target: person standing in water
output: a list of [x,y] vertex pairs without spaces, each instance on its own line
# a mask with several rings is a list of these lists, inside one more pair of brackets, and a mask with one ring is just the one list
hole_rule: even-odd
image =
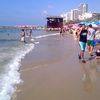
[[21,41],[24,42],[25,42],[25,31],[26,30],[22,29],[20,34],[21,36]]
[[87,63],[86,62],[84,59],[84,54],[86,46],[87,40],[87,38],[88,30],[87,30],[85,25],[82,25],[82,26],[78,35],[80,48],[81,50],[78,56],[79,56],[79,59],[81,59],[83,63]]
[[34,42],[34,38],[32,32],[33,34],[32,29],[30,29],[29,34],[29,35],[31,42]]

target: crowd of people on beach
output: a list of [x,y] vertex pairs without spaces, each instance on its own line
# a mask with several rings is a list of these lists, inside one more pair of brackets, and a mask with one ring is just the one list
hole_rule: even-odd
[[[74,29],[76,28],[72,29],[74,28],[70,28],[67,30],[63,27],[62,29],[61,27],[60,34],[62,36],[64,36],[64,32],[65,34],[66,32],[67,31],[72,34],[74,34],[78,41],[80,49],[80,53],[78,54],[78,58],[84,63],[86,63],[85,57],[84,56],[85,50],[87,47],[89,60],[91,60],[94,55],[93,55],[95,51],[96,57],[96,58],[100,58],[100,28],[96,29],[91,25],[93,24],[87,25],[83,24],[79,24],[78,27],[79,28]],[[95,50],[94,48],[95,46]]]
[[[74,34],[78,41],[80,49],[80,54],[79,52],[78,57],[83,63],[87,63],[86,62],[84,55],[86,47],[87,48],[88,52],[88,57],[90,61],[94,55],[94,51],[96,55],[96,58],[100,58],[100,28],[96,29],[91,25],[93,24],[87,25],[83,24],[79,24],[78,26],[79,27],[75,29],[74,27],[74,29],[70,27],[68,28],[70,29],[67,29],[63,27],[60,29],[60,36],[61,36],[63,37],[65,32],[69,33]],[[26,43],[26,38],[29,37],[31,42],[32,41],[34,40],[32,36],[32,29],[21,29],[21,34],[20,32],[21,40],[22,42]],[[96,47],[95,49],[93,48]]]
[[[76,29],[76,37],[78,38],[79,42],[80,50],[81,50],[79,54],[78,55],[79,59],[81,59],[83,63],[87,63],[86,62],[84,58],[84,54],[86,47],[88,51],[88,53],[89,60],[91,60],[94,52],[96,53],[96,58],[100,58],[100,29],[99,28],[97,29],[93,28],[93,26],[91,24],[87,26],[84,24],[83,25],[79,25],[79,27],[80,28]],[[95,46],[96,48],[95,47],[96,50],[95,52],[94,48]],[[97,45],[98,47],[97,49]]]

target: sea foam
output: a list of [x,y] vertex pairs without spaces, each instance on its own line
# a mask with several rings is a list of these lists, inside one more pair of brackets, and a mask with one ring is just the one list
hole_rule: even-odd
[[16,85],[20,83],[22,80],[21,81],[19,70],[21,65],[20,62],[21,64],[21,59],[25,57],[26,54],[30,52],[30,51],[34,49],[34,44],[26,44],[26,45],[17,51],[16,52],[13,58],[7,66],[6,64],[6,66],[8,70],[3,76],[2,74],[2,78],[1,83],[2,81],[1,85],[2,87],[0,91],[0,100],[10,100],[12,96],[16,89]]
[[[0,100],[11,100],[11,98],[13,94],[16,90],[17,87],[15,86],[23,81],[21,80],[20,76],[20,73],[19,72],[21,64],[21,60],[25,57],[26,54],[30,52],[30,51],[34,49],[35,44],[38,44],[38,42],[34,42],[34,44],[27,44],[23,47],[17,49],[19,50],[16,50],[16,52],[13,58],[13,60],[11,60],[11,62],[7,65],[6,66],[8,70],[7,71],[3,76],[2,74],[1,85],[2,87],[0,91]],[[54,33],[52,34],[48,34],[34,37],[36,38],[34,39],[38,39],[47,37],[52,36],[59,35],[59,33]]]
[[37,39],[43,38],[51,36],[59,35],[61,33],[50,33],[52,34],[48,34],[39,36],[34,37]]

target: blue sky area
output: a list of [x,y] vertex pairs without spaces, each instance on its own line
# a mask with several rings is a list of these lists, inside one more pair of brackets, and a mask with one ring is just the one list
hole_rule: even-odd
[[0,25],[45,25],[46,23],[46,16],[51,15],[53,15],[57,16],[61,14],[62,13],[70,11],[72,9],[79,7],[80,4],[83,3],[87,3],[89,6],[89,11],[96,12],[100,12],[100,0],[0,0]]

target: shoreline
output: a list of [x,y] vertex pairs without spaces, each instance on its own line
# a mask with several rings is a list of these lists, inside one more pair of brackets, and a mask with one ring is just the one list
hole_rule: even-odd
[[[21,73],[21,77],[23,80],[25,82],[19,85],[18,84],[18,89],[16,93],[15,92],[16,98],[13,99],[16,100],[61,100],[75,100],[73,99],[82,100],[95,100],[93,99],[97,96],[98,99],[99,100],[100,95],[99,97],[98,91],[96,92],[97,88],[94,89],[93,86],[95,85],[94,83],[98,73],[97,74],[96,68],[99,66],[95,65],[94,61],[90,62],[88,62],[85,64],[80,63],[77,56],[78,50],[77,42],[74,40],[72,36],[68,36],[68,34],[65,38],[61,39],[60,40],[59,36],[47,37],[41,40],[40,44],[36,45],[34,50],[29,53],[29,54],[25,56],[25,58],[22,62],[22,66],[20,71]],[[85,74],[86,78],[85,83],[83,80]],[[99,81],[97,86],[100,91],[99,85],[100,81]],[[87,72],[91,70],[91,74]],[[93,68],[89,67],[93,65]],[[92,74],[92,80],[91,77],[90,77]],[[90,94],[89,98],[88,95],[88,94]],[[97,93],[97,95],[96,94],[94,93]]]

